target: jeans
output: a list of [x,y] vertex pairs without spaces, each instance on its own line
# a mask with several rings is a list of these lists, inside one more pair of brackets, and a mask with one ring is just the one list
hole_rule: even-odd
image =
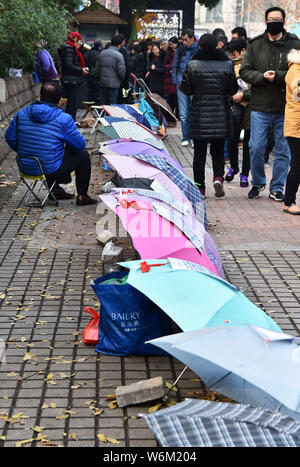
[[99,101],[100,99],[100,105],[108,105],[117,104],[118,102],[119,88],[114,88],[104,87],[100,86],[100,96]]
[[291,153],[291,163],[289,172],[287,178],[285,193],[285,205],[290,206],[296,202],[296,196],[300,183],[300,138],[292,137],[287,138]]
[[66,180],[71,173],[71,172],[75,171],[77,195],[86,195],[88,191],[91,173],[91,165],[90,156],[87,150],[84,149],[78,152],[66,150],[61,164],[57,171],[51,174],[47,174],[46,177],[48,185],[51,186],[55,180],[58,183],[65,183]]
[[186,95],[178,89],[177,88],[177,92],[178,104],[180,121],[181,121],[182,132],[183,138],[182,136],[183,141],[189,140],[189,117],[192,100],[192,97]]
[[[204,140],[194,139],[194,154],[193,165],[194,181],[201,187],[205,188],[205,168],[207,149],[208,141]],[[224,140],[216,140],[211,142],[210,147],[210,152],[212,160],[213,172],[213,178],[224,178],[224,168],[225,164],[224,155]]]
[[268,112],[251,111],[251,134],[249,143],[250,157],[250,164],[252,176],[252,185],[261,187],[266,185],[266,179],[264,165],[264,156],[268,141],[268,131],[271,125],[273,126],[274,140],[274,161],[273,165],[272,178],[270,182],[270,192],[277,191],[283,191],[286,181],[291,157],[289,147],[286,139],[283,135],[284,112]]

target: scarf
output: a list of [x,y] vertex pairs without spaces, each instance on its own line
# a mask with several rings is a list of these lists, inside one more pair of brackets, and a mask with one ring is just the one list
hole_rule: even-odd
[[70,41],[68,41],[65,43],[71,46],[75,49],[77,55],[80,61],[81,68],[84,68],[85,66],[84,60],[82,54],[78,49],[74,43]]

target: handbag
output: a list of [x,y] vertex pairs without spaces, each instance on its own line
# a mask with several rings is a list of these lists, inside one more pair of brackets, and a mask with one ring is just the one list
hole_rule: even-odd
[[82,333],[82,341],[86,344],[95,345],[98,343],[99,339],[99,322],[100,316],[98,312],[92,308],[90,307],[84,307],[84,312],[89,314],[93,316],[85,328]]
[[169,319],[163,311],[146,296],[126,282],[128,271],[118,271],[99,278],[92,283],[92,287],[100,302],[101,319],[99,321],[99,341],[95,349],[99,353],[118,356],[133,355],[167,355],[166,352],[151,344],[145,344],[146,341],[166,335],[170,335]]

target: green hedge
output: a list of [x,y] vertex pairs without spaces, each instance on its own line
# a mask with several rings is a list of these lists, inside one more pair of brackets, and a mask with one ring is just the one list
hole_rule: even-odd
[[12,67],[17,68],[23,68],[24,72],[33,70],[34,61],[36,50],[35,45],[38,40],[44,39],[48,42],[47,49],[51,54],[55,54],[59,45],[65,41],[71,24],[72,18],[66,9],[53,0],[0,0],[0,77],[8,76],[8,69]]

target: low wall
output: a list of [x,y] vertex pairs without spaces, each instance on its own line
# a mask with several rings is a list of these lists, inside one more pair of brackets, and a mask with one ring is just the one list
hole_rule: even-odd
[[5,133],[15,113],[22,108],[34,100],[39,97],[40,89],[40,84],[34,84],[31,74],[27,77],[21,78],[8,78],[0,79],[0,162],[3,160],[10,150],[5,140]]

